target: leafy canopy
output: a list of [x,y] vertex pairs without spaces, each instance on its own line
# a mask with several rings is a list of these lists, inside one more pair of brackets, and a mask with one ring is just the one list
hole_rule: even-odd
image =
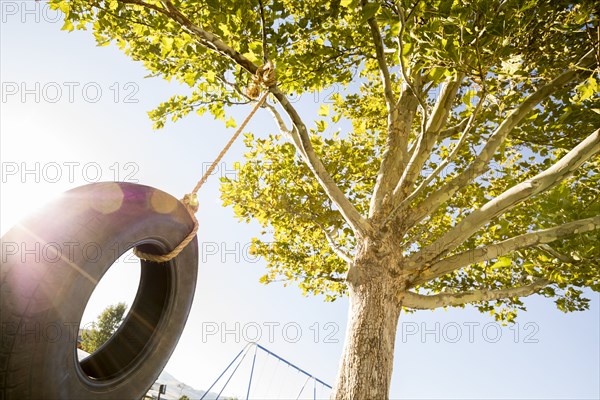
[[95,351],[107,341],[111,338],[123,321],[127,307],[126,303],[117,303],[119,304],[109,306],[105,308],[91,328],[83,331],[82,336],[81,349],[89,353],[93,353]]
[[[389,110],[386,103],[380,65],[382,57],[388,66],[391,90],[400,94],[411,82],[422,103],[399,111],[413,116],[407,137],[413,151],[423,127],[448,81],[460,82],[438,141],[424,144],[430,150],[410,190],[422,185],[397,217],[414,223],[407,227],[394,218],[398,252],[408,257],[433,243],[465,217],[511,187],[549,168],[600,125],[597,69],[579,67],[579,75],[541,100],[512,130],[492,157],[484,175],[477,174],[440,206],[422,218],[409,218],[428,197],[469,169],[495,129],[541,87],[577,63],[592,48],[598,48],[596,1],[528,0],[436,0],[362,1],[355,0],[263,1],[265,41],[262,37],[260,1],[248,0],[160,1],[108,0],[103,1],[51,0],[51,4],[65,13],[64,30],[91,29],[101,47],[113,43],[155,75],[187,85],[190,89],[158,105],[149,115],[157,129],[192,112],[202,115],[206,112],[234,127],[235,121],[226,117],[228,107],[251,102],[242,92],[252,76],[213,42],[202,40],[163,11],[171,5],[196,26],[210,33],[257,66],[266,58],[276,63],[280,91],[294,97],[316,91],[334,92],[321,105],[317,114],[302,116],[315,120],[310,129],[311,144],[334,182],[363,216],[367,216],[384,153],[391,147],[388,132]],[[287,136],[275,130],[277,125],[246,137],[246,163],[240,166],[237,179],[224,179],[221,198],[244,221],[257,220],[264,229],[262,238],[254,238],[253,251],[267,260],[268,271],[261,281],[296,281],[304,293],[323,294],[331,301],[346,292],[344,253],[353,255],[359,240]],[[549,246],[532,246],[493,259],[474,263],[418,285],[415,290],[428,294],[515,287],[541,277],[554,282],[540,293],[554,299],[562,311],[586,309],[588,300],[582,297],[582,287],[600,290],[598,233],[593,231],[558,239]],[[575,174],[486,222],[484,226],[448,254],[455,254],[529,232],[599,215],[598,169],[600,162],[597,156],[586,162]],[[476,302],[476,307],[509,321],[523,305],[516,296],[500,300]],[[378,24],[383,53],[378,56],[370,28],[371,20]],[[438,175],[426,180],[443,160],[450,160]]]

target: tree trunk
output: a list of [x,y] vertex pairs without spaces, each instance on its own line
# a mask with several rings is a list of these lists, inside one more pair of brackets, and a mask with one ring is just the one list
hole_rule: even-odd
[[349,317],[343,354],[336,384],[332,398],[339,400],[359,400],[384,399],[388,398],[392,372],[395,338],[401,306],[397,295],[399,288],[393,286],[391,278],[387,273],[361,284],[349,284],[349,296],[350,300]]

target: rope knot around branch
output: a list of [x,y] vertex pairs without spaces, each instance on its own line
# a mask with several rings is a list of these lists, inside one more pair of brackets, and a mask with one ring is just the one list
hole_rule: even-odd
[[246,94],[253,99],[255,99],[259,96],[261,91],[261,87],[269,88],[277,84],[276,74],[274,65],[270,61],[265,64],[259,67],[256,72],[252,79],[251,83],[246,90]]

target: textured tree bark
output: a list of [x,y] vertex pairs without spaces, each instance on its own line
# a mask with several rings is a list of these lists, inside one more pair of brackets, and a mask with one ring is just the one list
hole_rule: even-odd
[[349,319],[346,334],[345,344],[337,380],[332,398],[339,400],[388,399],[393,365],[394,348],[396,332],[401,306],[397,296],[398,288],[393,289],[390,277],[386,275],[359,285],[350,285],[350,296]]

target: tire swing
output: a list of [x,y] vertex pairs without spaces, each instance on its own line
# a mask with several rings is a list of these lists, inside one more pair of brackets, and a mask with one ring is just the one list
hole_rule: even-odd
[[[69,191],[11,229],[1,238],[2,254],[0,265],[0,400],[57,399],[138,399],[145,395],[165,366],[176,346],[191,308],[197,278],[198,250],[196,235],[198,223],[194,215],[198,207],[196,194],[251,118],[267,98],[267,90],[191,193],[180,200],[158,189],[138,184],[110,182],[89,184]],[[138,290],[129,313],[113,336],[90,356],[78,361],[76,345],[80,323],[87,303],[100,279],[121,255],[132,248],[141,261],[141,274]],[[258,70],[254,78],[254,90],[275,85],[274,68],[268,63]]]

